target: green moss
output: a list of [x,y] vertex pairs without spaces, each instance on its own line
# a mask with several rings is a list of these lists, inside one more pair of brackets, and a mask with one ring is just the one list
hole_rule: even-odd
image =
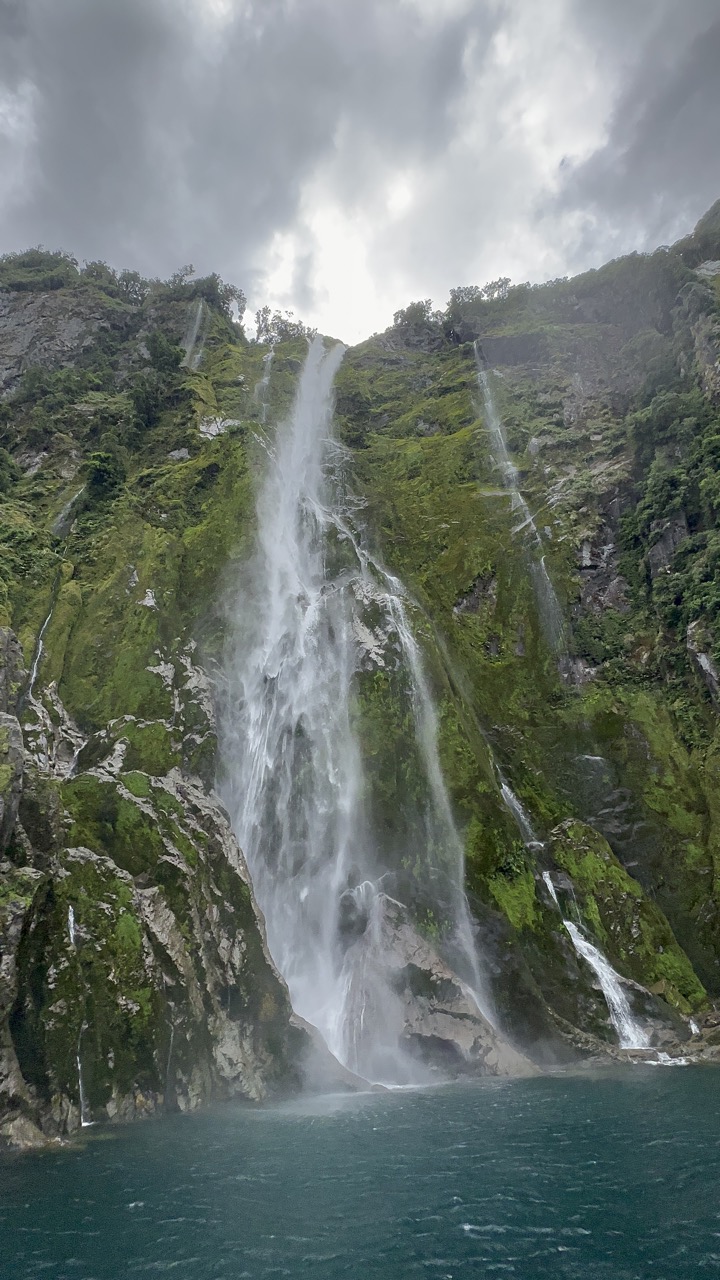
[[652,990],[656,990],[686,1013],[705,1002],[706,994],[688,958],[676,941],[669,923],[657,905],[645,897],[639,884],[631,878],[612,853],[608,844],[599,833],[582,822],[570,821],[555,830],[550,848],[553,859],[572,879],[578,905],[592,933],[622,971]]
[[68,845],[86,847],[98,852],[106,852],[118,866],[133,875],[157,868],[165,849],[153,819],[134,803],[119,794],[114,783],[102,781],[87,774],[63,785],[63,800],[73,822],[67,836]]
[[121,780],[127,788],[134,796],[145,799],[150,797],[151,793],[151,789],[150,778],[148,774],[136,771],[121,774]]
[[536,925],[536,901],[534,877],[530,869],[526,868],[517,875],[509,876],[502,874],[492,876],[489,881],[489,889],[494,899],[514,928],[519,931]]
[[158,777],[166,775],[174,767],[180,765],[180,748],[179,735],[175,735],[164,722],[156,721],[148,723],[137,723],[129,722],[122,725],[122,735],[129,744],[123,761],[129,771],[139,771]]

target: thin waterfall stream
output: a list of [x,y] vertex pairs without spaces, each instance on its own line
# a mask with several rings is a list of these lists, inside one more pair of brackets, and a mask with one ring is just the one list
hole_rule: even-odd
[[[265,918],[269,950],[286,981],[295,1011],[318,1029],[335,1057],[364,1078],[389,1084],[419,1083],[427,1077],[420,1063],[402,1047],[404,1009],[388,970],[391,955],[414,924],[398,887],[397,865],[411,862],[419,888],[442,901],[443,931],[436,948],[484,1019],[492,1021],[482,983],[464,891],[463,844],[455,827],[438,757],[436,716],[401,582],[372,560],[352,526],[353,504],[343,497],[338,472],[344,454],[331,438],[333,379],[345,352],[341,344],[327,350],[317,337],[310,346],[292,411],[268,444],[269,464],[258,501],[257,549],[243,570],[241,588],[232,610],[224,713],[221,717],[222,791]],[[382,642],[389,642],[408,688],[417,757],[425,774],[423,809],[405,833],[403,849],[384,850],[375,825],[355,719],[356,680],[363,654],[382,666]],[[364,619],[373,610],[374,630]]]
[[[558,911],[578,957],[588,964],[597,979],[607,1006],[610,1019],[618,1037],[620,1048],[648,1048],[650,1041],[646,1030],[632,1012],[622,979],[599,948],[588,939],[583,929],[564,915],[550,871],[543,870],[542,878],[553,902]],[[501,777],[501,793],[506,806],[516,822],[524,843],[531,846],[541,846],[526,810],[507,782]]]
[[495,403],[486,365],[477,339],[474,344],[478,383],[482,394],[486,423],[495,464],[500,472],[504,488],[509,492],[512,513],[518,518],[512,529],[513,535],[522,534],[528,548],[530,558],[529,569],[543,632],[550,647],[560,654],[564,648],[565,642],[562,610],[546,567],[542,541],[533,516],[519,488],[518,472],[509,454],[502,420]]

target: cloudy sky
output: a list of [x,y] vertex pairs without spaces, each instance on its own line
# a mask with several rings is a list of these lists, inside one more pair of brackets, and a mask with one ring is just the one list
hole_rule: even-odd
[[289,308],[324,330],[353,341],[389,324],[394,310],[421,296],[444,306],[450,287],[508,275],[517,282],[570,274],[628,250],[668,243],[687,231],[720,193],[720,0],[0,0],[0,253],[38,243],[165,277],[186,262],[243,286],[251,304]]

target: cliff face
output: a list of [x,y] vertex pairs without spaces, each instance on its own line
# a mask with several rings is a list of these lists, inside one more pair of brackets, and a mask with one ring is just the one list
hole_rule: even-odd
[[[495,958],[499,1003],[522,1037],[532,1021],[540,1038],[549,1033],[542,1006],[576,1026],[592,1029],[592,1003],[540,872],[569,876],[581,916],[617,969],[685,1013],[718,993],[717,660],[720,655],[717,604],[718,309],[720,278],[708,264],[720,251],[720,209],[716,205],[689,240],[647,257],[631,256],[581,278],[484,297],[479,290],[457,290],[443,315],[416,304],[400,315],[395,328],[351,351],[338,378],[338,414],[344,438],[355,449],[353,469],[367,502],[367,524],[385,561],[409,584],[423,612],[441,709],[445,768],[458,811],[465,819],[468,885],[477,911]],[[500,788],[504,778],[521,801],[533,832],[522,831]],[[552,589],[560,604],[561,622],[553,622]],[[505,433],[505,466],[494,415]]]
[[[241,549],[253,516],[245,433],[236,411],[251,400],[263,355],[241,342],[223,307],[169,288],[123,303],[80,277],[48,292],[9,288],[1,294],[11,380],[1,407],[0,603],[0,1125],[11,1140],[63,1133],[91,1120],[132,1117],[164,1107],[190,1108],[215,1096],[255,1098],[297,1087],[307,1035],[293,1023],[286,989],[270,961],[242,855],[214,791],[215,729],[211,683],[198,655],[203,644],[207,667],[221,638],[221,617],[213,607],[224,567]],[[205,342],[207,373],[189,368]],[[123,321],[100,331],[97,319],[109,312]],[[28,340],[18,357],[18,331]]]
[[[611,1041],[606,1003],[576,952],[542,873],[632,989],[660,1040],[686,1034],[682,1015],[702,1021],[720,991],[718,510],[720,310],[720,215],[715,207],[688,241],[648,257],[629,257],[583,277],[538,288],[456,291],[445,314],[410,306],[391,330],[348,352],[337,381],[338,436],[346,443],[345,481],[359,497],[367,540],[413,595],[413,620],[438,708],[442,764],[465,840],[468,892],[502,1021],[542,1061]],[[224,587],[251,544],[262,429],[288,405],[306,343],[288,334],[276,346],[265,406],[256,393],[268,348],[245,341],[218,280],[150,284],[34,254],[0,270],[0,943],[0,1114],[10,1135],[31,1122],[52,1135],[92,1120],[237,1094],[253,1098],[296,1085],[307,1036],[292,1024],[286,991],[266,953],[242,857],[212,787],[217,765],[213,699],[221,669]],[[368,600],[362,627],[356,716],[373,797],[388,837],[412,798],[414,765],[405,730],[407,689]],[[493,411],[503,430],[515,491],[503,466]],[[422,925],[428,937],[443,926],[424,902]]]

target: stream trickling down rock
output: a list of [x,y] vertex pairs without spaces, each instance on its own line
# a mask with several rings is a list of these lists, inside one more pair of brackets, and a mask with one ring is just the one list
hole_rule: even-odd
[[[327,350],[319,338],[310,347],[291,414],[277,429],[258,505],[257,548],[244,572],[234,611],[221,749],[225,797],[265,921],[270,952],[287,983],[295,1011],[316,1027],[337,1059],[366,1079],[393,1085],[427,1080],[423,1066],[400,1047],[405,1013],[388,971],[400,934],[412,936],[412,923],[395,887],[394,870],[404,856],[413,857],[415,879],[428,898],[442,901],[444,927],[441,953],[480,1012],[489,1017],[463,889],[463,853],[438,760],[436,717],[401,583],[370,558],[352,524],[352,505],[341,497],[342,450],[330,439],[333,379],[345,352],[341,344]],[[423,807],[405,834],[405,848],[388,855],[374,830],[353,714],[353,685],[362,656],[382,667],[388,646],[407,683],[417,752],[425,777]]]
[[513,535],[521,534],[528,549],[528,567],[538,608],[538,615],[549,647],[561,655],[565,645],[564,625],[561,607],[546,567],[542,543],[534,518],[519,488],[517,470],[509,454],[502,420],[496,406],[480,346],[476,340],[474,347],[479,386],[482,395],[485,420],[495,464],[500,473],[503,485],[507,489],[510,499],[511,512],[516,520],[513,530]]

